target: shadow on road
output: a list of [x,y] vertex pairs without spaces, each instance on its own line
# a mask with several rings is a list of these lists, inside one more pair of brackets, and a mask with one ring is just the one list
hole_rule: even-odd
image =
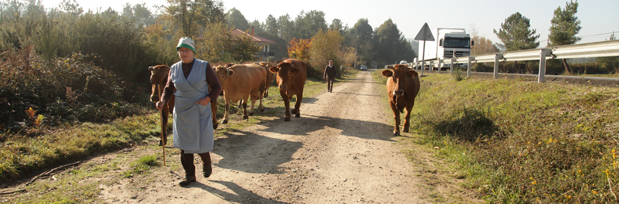
[[[392,141],[392,132],[393,126],[387,125],[382,123],[358,120],[346,119],[309,115],[302,112],[300,118],[292,117],[291,121],[285,122],[281,119],[263,124],[269,128],[261,131],[293,135],[307,135],[312,132],[329,127],[341,130],[340,135],[343,135],[357,137],[365,139],[380,140]],[[281,128],[277,126],[283,126],[289,128]],[[356,110],[360,112],[364,110]]]
[[228,202],[239,203],[266,203],[281,204],[285,203],[277,201],[268,199],[260,196],[232,182],[211,180],[210,182],[218,183],[225,186],[236,194],[229,193],[207,185],[199,182],[192,183],[190,187],[195,188],[199,188],[211,193],[222,198],[224,200]]
[[364,94],[356,93],[348,92],[334,91],[333,94],[343,94],[352,95],[367,96],[373,96],[380,97],[380,95],[370,94]]
[[278,165],[288,162],[292,160],[292,155],[304,145],[300,142],[294,142],[267,137],[249,132],[237,130],[232,130],[225,134],[227,137],[216,139],[213,152],[223,157],[219,162],[213,165],[227,169],[232,169],[252,173],[271,173],[276,174],[282,172]]

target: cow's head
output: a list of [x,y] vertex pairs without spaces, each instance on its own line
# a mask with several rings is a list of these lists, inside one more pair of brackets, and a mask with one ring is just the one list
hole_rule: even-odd
[[418,76],[417,72],[413,70],[408,68],[406,65],[402,64],[398,64],[393,67],[389,66],[388,69],[386,69],[382,71],[382,75],[386,77],[392,77],[392,80],[395,86],[395,88],[392,94],[396,96],[403,96],[405,92],[403,88],[401,88],[405,86],[405,82],[411,78],[415,77],[419,77]]
[[[167,81],[167,79],[170,69],[171,68],[165,65],[157,65],[155,66],[149,66],[148,69],[151,73],[150,79],[152,88],[150,99],[151,102],[155,102],[159,101],[159,98],[161,93],[159,91],[163,92],[163,89]],[[160,91],[157,89],[158,85],[159,86],[161,90]]]
[[287,90],[287,86],[289,83],[289,79],[291,75],[299,73],[300,70],[292,65],[292,63],[284,61],[277,64],[277,65],[278,66],[269,68],[269,71],[277,75],[277,77],[278,87],[280,91],[284,91]]
[[234,75],[235,70],[228,67],[225,65],[223,66],[218,66],[214,68],[214,71],[220,82],[226,81],[230,76]]

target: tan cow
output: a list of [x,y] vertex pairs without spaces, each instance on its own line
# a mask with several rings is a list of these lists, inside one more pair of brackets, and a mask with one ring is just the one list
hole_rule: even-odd
[[[254,113],[254,106],[256,99],[260,99],[259,110],[264,112],[264,108],[262,104],[262,96],[266,86],[266,71],[262,66],[255,64],[237,64],[229,67],[223,66],[217,66],[214,70],[220,82],[224,94],[225,108],[224,118],[222,123],[228,123],[230,104],[236,102],[241,99],[243,100],[243,119],[248,119],[248,115],[253,115]],[[247,109],[247,101],[250,97],[252,101],[250,110],[248,114]]]
[[[148,69],[151,73],[150,79],[152,88],[150,99],[151,102],[155,103],[159,101],[164,88],[167,82],[170,69],[170,67],[166,65],[157,65],[155,66],[149,66]],[[167,135],[166,130],[168,122],[168,117],[173,111],[175,100],[175,96],[172,97],[164,106],[161,112],[161,116],[163,119],[163,123],[161,124],[163,127],[164,135]],[[218,125],[218,121],[216,119],[217,101],[212,101],[211,103],[213,128],[217,129]],[[164,137],[164,141],[160,141],[160,145],[167,144],[167,137]],[[209,85],[209,92],[211,89]]]
[[268,91],[270,87],[273,80],[274,74],[270,72],[269,68],[271,67],[269,63],[264,61],[262,61],[259,63],[263,68],[264,66],[266,73],[267,71],[266,78],[266,86],[265,91],[263,95],[264,98],[268,97]]
[[[278,63],[276,67],[272,67],[268,70],[276,75],[276,79],[280,93],[284,101],[285,105],[285,121],[290,121],[290,115],[291,113],[295,114],[295,117],[300,117],[300,110],[299,110],[303,96],[303,91],[305,83],[307,76],[306,67],[305,63],[299,60],[293,59],[287,59],[282,62]],[[296,103],[294,109],[290,110],[289,105],[289,101],[295,94],[297,97]]]
[[403,132],[409,132],[410,124],[410,116],[414,105],[414,101],[419,91],[420,87],[419,77],[417,72],[402,64],[398,64],[393,67],[388,67],[388,69],[382,71],[382,75],[388,78],[386,84],[387,91],[389,96],[390,106],[394,114],[395,124],[394,131],[394,135],[400,135],[399,124],[400,126],[400,114],[406,109],[405,121],[403,129]]
[[[266,74],[266,85],[265,90],[263,94],[263,98],[269,97],[268,96],[268,91],[272,83],[274,74],[269,71],[270,65],[270,63],[263,61],[259,62],[258,64],[261,66],[265,68]],[[239,110],[242,106],[243,100],[240,100],[238,104],[238,105]],[[230,67],[234,65],[234,63],[228,63],[224,66],[229,67]],[[223,92],[222,93],[223,95]]]

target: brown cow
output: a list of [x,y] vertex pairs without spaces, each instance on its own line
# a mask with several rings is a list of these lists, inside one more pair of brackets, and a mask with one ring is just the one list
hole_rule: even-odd
[[[285,105],[285,121],[290,121],[290,117],[291,111],[296,117],[300,117],[300,110],[299,110],[303,96],[303,91],[306,79],[307,79],[306,66],[304,62],[294,59],[287,59],[282,62],[278,63],[276,67],[271,67],[269,71],[276,74],[276,79],[280,93],[284,101]],[[290,110],[289,106],[289,101],[294,95],[298,95],[294,109]]]
[[[170,67],[165,65],[157,65],[155,66],[149,66],[148,69],[151,73],[150,79],[152,87],[152,93],[151,91],[150,101],[154,103],[159,101],[164,88],[168,79],[167,78],[169,74]],[[163,119],[163,124],[161,124],[163,127],[164,135],[167,135],[166,130],[168,122],[168,118],[169,114],[173,113],[175,97],[173,95],[166,105],[165,103],[160,115]],[[213,127],[216,130],[218,126],[218,122],[216,119],[216,113],[217,105],[216,101],[212,101],[211,103]],[[160,140],[160,145],[163,145],[167,143],[167,137],[163,137],[165,138],[162,144]],[[211,89],[209,85],[209,92]]]
[[[257,63],[261,66],[265,68],[266,74],[266,85],[265,90],[263,94],[263,98],[269,97],[268,96],[268,91],[270,87],[273,80],[273,76],[274,74],[269,71],[270,66],[268,62],[262,61],[259,63]],[[238,108],[240,109],[242,107],[243,99],[239,100]],[[235,64],[232,63],[228,63],[224,66],[229,67]],[[222,93],[223,95],[223,92]]]
[[394,114],[395,124],[394,131],[394,135],[400,135],[399,125],[400,123],[400,113],[402,113],[406,107],[407,112],[405,116],[405,121],[403,129],[403,132],[409,132],[410,120],[411,111],[414,105],[414,101],[420,89],[420,84],[417,72],[402,64],[398,64],[393,67],[388,67],[388,69],[382,71],[382,75],[388,78],[386,83],[386,87],[388,92],[391,108]]
[[270,87],[273,80],[273,78],[274,74],[270,72],[269,67],[270,69],[270,66],[268,62],[262,61],[259,63],[263,68],[264,66],[266,73],[267,71],[266,78],[266,86],[265,91],[263,95],[264,98],[268,97],[268,91]]
[[[225,108],[224,118],[222,123],[227,123],[229,118],[229,111],[231,102],[236,102],[241,98],[243,101],[244,114],[243,119],[248,119],[248,115],[252,115],[254,114],[254,106],[256,98],[260,100],[259,108],[260,112],[265,110],[262,104],[262,96],[266,86],[266,72],[264,68],[259,65],[253,64],[240,64],[238,65],[233,65],[229,67],[223,66],[217,66],[214,70],[220,82],[224,94]],[[250,111],[248,114],[247,109],[247,103],[248,97],[252,99]]]

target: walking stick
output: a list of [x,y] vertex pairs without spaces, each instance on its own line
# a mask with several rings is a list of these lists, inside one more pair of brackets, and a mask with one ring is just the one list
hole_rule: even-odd
[[[161,124],[161,140],[163,156],[163,162],[164,166],[166,165],[165,154],[165,145],[166,145],[164,141],[165,141],[164,138],[165,127],[164,122],[164,112],[163,114],[164,109],[163,108],[160,110]],[[158,84],[157,87],[159,93],[160,99],[160,101],[162,101],[162,97],[161,92],[162,92],[161,88],[161,84]],[[165,104],[164,105],[165,107]]]

